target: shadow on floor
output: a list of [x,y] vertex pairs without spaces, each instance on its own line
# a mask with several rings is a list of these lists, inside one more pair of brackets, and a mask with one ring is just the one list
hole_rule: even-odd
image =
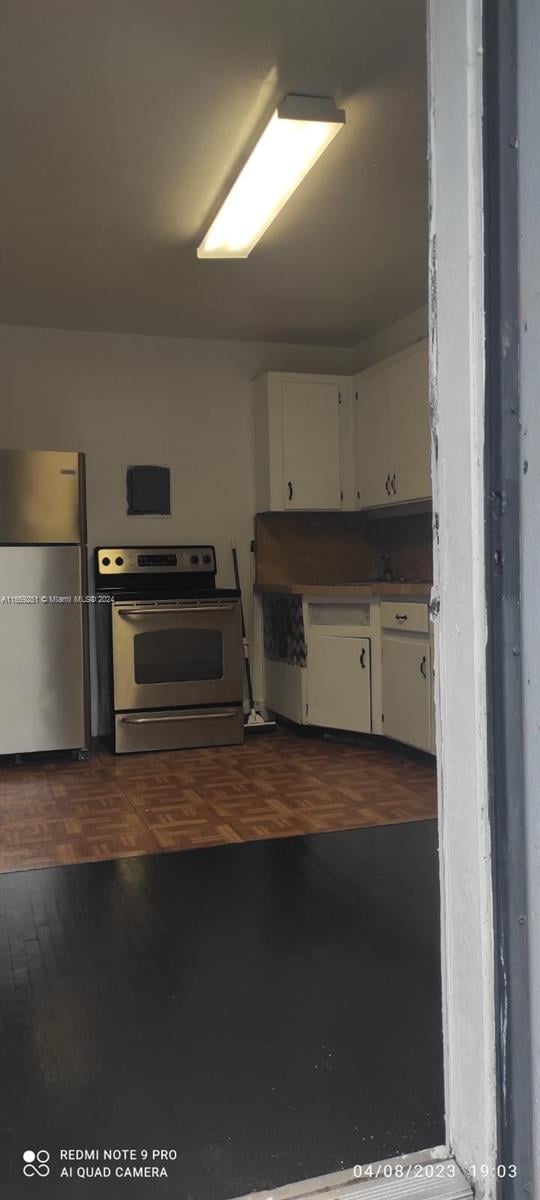
[[[41,1198],[113,1197],[222,1200],[397,1153],[415,1150],[444,1141],[439,948],[437,833],[435,822],[421,822],[10,874],[0,877],[0,1004],[3,1021],[0,1177],[3,1200],[27,1198],[29,1182],[23,1175],[23,1150],[49,1151],[51,1174],[36,1182]],[[116,1148],[137,1150],[137,1166],[143,1165],[142,1151],[176,1151],[176,1162],[164,1161],[166,1179],[115,1178],[116,1161],[104,1162],[103,1151]],[[98,1150],[98,1159],[60,1162],[60,1149]],[[76,1166],[112,1168],[112,1178],[76,1179]],[[75,1168],[73,1180],[59,1180],[61,1165]]]

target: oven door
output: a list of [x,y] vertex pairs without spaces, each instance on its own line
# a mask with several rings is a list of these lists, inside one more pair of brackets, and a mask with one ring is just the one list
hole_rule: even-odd
[[119,711],[242,702],[242,651],[240,605],[238,600],[178,601],[154,601],[114,602],[112,616],[114,687],[115,709]]

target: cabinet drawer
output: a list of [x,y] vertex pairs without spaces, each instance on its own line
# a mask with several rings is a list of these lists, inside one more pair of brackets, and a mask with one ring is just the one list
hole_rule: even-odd
[[371,606],[369,602],[364,603],[360,601],[337,601],[333,603],[326,600],[322,601],[308,602],[308,624],[310,628],[323,629],[327,627],[342,627],[346,630],[351,627],[366,626],[371,625]]
[[395,601],[397,602],[381,602],[381,624],[384,629],[401,629],[405,632],[418,633],[427,633],[429,629],[428,604]]

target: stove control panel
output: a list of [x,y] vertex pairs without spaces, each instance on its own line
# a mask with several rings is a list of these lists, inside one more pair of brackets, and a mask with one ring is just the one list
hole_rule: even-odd
[[97,561],[99,575],[140,574],[199,574],[216,573],[216,562],[214,546],[191,546],[163,547],[152,547],[102,548],[97,550]]

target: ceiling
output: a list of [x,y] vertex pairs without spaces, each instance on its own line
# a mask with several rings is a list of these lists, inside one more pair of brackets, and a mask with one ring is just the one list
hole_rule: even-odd
[[[177,336],[204,336],[352,345],[426,302],[427,280],[426,78],[424,0],[0,0],[0,139],[2,147],[2,191],[0,219],[0,322]],[[346,111],[348,122],[246,261],[200,261],[195,249],[238,167],[276,101],[289,91],[332,96]]]

